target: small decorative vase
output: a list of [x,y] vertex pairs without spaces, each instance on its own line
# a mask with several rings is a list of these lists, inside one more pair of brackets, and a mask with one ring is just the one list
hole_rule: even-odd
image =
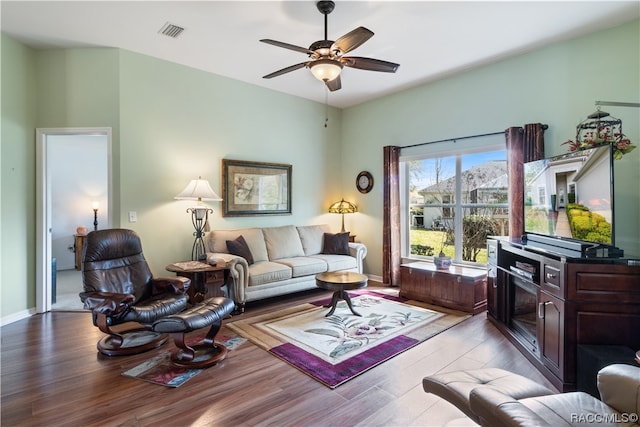
[[87,234],[88,232],[88,231],[87,227],[82,226],[78,226],[76,229],[76,234],[82,236]]
[[450,268],[451,264],[451,257],[445,256],[437,256],[433,258],[437,271],[438,270],[447,270]]

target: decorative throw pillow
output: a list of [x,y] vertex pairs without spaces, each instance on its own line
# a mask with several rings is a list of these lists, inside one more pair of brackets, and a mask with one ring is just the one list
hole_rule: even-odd
[[323,254],[350,255],[349,246],[349,232],[342,233],[338,233],[334,234],[328,233],[324,233],[323,244]]
[[249,265],[253,265],[254,261],[252,254],[243,236],[241,235],[234,240],[226,240],[227,249],[229,253],[234,255],[239,256],[245,259]]

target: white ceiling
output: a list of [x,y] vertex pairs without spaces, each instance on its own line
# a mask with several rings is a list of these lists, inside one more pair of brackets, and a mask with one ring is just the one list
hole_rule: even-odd
[[[342,74],[342,90],[327,94],[324,84],[313,78],[305,68],[268,80],[261,76],[306,60],[305,54],[261,43],[258,39],[269,38],[303,47],[324,38],[324,19],[312,1],[2,1],[1,6],[1,30],[28,45],[38,48],[98,46],[115,47],[163,59],[267,88],[342,108],[439,79],[458,72],[515,55],[553,43],[624,23],[640,17],[640,1],[493,1],[336,1],[335,10],[329,16],[328,38],[333,40],[359,26],[365,26],[376,34],[348,55],[369,57],[400,63],[400,68],[393,74],[345,68]],[[167,21],[186,29],[176,40],[158,33],[160,29]],[[598,58],[595,51],[593,58],[584,58],[592,63]]]

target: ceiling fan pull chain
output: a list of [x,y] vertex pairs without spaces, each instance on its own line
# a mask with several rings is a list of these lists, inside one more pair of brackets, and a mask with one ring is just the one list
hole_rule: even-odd
[[328,90],[325,86],[324,90],[325,92],[325,120],[324,127],[327,128],[328,126],[329,117],[328,116],[329,112],[328,111]]

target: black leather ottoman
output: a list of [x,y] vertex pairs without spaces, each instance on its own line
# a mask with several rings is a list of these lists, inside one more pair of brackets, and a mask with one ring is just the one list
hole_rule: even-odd
[[[171,356],[172,361],[175,365],[192,368],[204,368],[214,365],[226,357],[227,349],[221,344],[215,342],[215,337],[222,326],[222,320],[235,309],[235,303],[230,299],[223,297],[215,297],[197,304],[180,313],[167,316],[153,323],[153,331],[161,333],[171,333],[178,349]],[[185,333],[210,326],[208,333],[203,339],[195,344],[189,345],[185,340]]]

